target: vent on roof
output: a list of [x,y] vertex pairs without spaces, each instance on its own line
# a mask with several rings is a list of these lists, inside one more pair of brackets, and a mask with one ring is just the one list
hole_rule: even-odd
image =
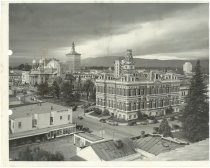
[[145,136],[145,131],[141,131],[141,138],[144,138]]
[[114,143],[117,148],[122,148],[123,146],[123,142],[120,140],[116,140]]

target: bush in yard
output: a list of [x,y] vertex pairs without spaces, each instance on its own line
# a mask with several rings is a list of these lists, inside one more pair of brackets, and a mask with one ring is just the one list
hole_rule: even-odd
[[170,127],[166,118],[164,118],[161,123],[159,127],[159,134],[161,134],[165,137],[173,137],[171,130],[171,127]]
[[134,121],[129,121],[128,124],[128,126],[131,126],[136,125],[136,122]]
[[172,127],[173,131],[174,130],[180,129],[180,126],[176,124],[173,124]]
[[102,114],[102,110],[98,108],[95,108],[94,111],[97,115],[101,115]]
[[155,117],[153,120],[154,125],[155,124],[159,122],[158,121]]
[[77,105],[73,105],[75,106],[71,109],[74,111],[78,110],[77,109]]
[[110,112],[108,111],[110,110],[105,109],[103,112],[104,117],[105,116],[108,116]]
[[153,134],[158,134],[159,132],[159,127],[153,127]]

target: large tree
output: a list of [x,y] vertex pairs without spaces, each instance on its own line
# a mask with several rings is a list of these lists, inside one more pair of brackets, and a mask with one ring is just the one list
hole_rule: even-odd
[[71,82],[69,81],[65,82],[64,82],[61,88],[63,94],[63,98],[65,102],[69,105],[71,105],[71,104],[74,100],[73,90],[73,86]]
[[84,84],[83,89],[86,93],[87,98],[87,102],[89,99],[89,95],[92,94],[93,94],[94,90],[94,83],[89,79],[87,79]]
[[38,85],[37,84],[38,94],[43,97],[45,97],[43,96],[49,93],[49,87],[47,82],[43,82],[45,83],[42,83]]
[[201,71],[200,61],[197,61],[195,69],[195,73],[191,81],[191,83],[186,101],[186,105],[183,113],[183,117],[181,119],[183,127],[183,131],[185,136],[188,140],[192,142],[196,142],[204,139],[209,137],[209,109],[208,98],[206,93],[207,91],[202,72]]
[[57,97],[59,100],[60,96],[60,88],[57,82],[55,81],[54,81],[51,87],[51,93],[53,97]]

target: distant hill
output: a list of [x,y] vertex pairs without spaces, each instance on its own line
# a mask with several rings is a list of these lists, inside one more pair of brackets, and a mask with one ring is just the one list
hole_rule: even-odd
[[[193,66],[196,64],[196,60],[160,60],[143,59],[139,58],[134,58],[135,62],[137,67],[174,67],[181,68],[185,62],[190,62],[194,65]],[[106,56],[108,57],[103,57],[89,58],[82,60],[82,66],[107,66],[105,67],[113,66],[114,64],[114,60],[118,59],[120,57],[114,56]],[[209,66],[209,60],[207,59],[205,60],[201,60],[201,66],[204,68],[208,68]]]

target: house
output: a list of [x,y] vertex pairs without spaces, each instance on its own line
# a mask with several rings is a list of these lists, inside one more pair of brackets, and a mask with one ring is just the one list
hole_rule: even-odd
[[76,125],[72,123],[72,110],[62,106],[47,102],[44,102],[40,103],[25,105],[12,108],[11,107],[12,113],[9,117],[9,139],[10,145],[16,145],[19,143],[26,143],[32,141],[41,140],[45,140],[53,138],[60,136],[68,135],[74,133],[76,130]]
[[96,143],[91,144],[90,146],[86,147],[78,152],[77,155],[70,159],[73,160],[81,160],[81,158],[88,161],[113,161],[128,160],[132,160],[133,158],[140,159],[141,157],[141,155],[137,152],[135,150],[133,146],[132,140],[128,139],[130,138],[124,138],[126,139],[116,140],[107,140]]

